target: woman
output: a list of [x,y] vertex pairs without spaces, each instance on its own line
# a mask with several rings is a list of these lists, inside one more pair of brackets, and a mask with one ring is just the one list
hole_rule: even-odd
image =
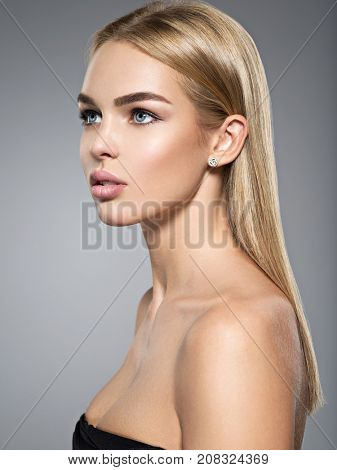
[[139,302],[133,342],[121,367],[92,400],[76,425],[73,437],[73,449],[300,449],[307,416],[324,404],[313,345],[296,284],[287,255],[280,214],[273,146],[271,107],[264,68],[253,40],[239,23],[213,6],[201,1],[154,1],[108,24],[94,35],[89,56],[89,63],[78,100],[84,128],[80,148],[81,162],[101,220],[108,225],[121,226],[140,223],[150,254],[153,284]]

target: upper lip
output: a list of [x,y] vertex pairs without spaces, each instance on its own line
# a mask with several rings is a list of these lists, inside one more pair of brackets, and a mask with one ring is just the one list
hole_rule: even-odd
[[109,181],[113,182],[117,184],[128,184],[117,177],[117,176],[113,174],[106,170],[94,170],[90,175],[90,184],[93,185],[99,182],[105,181]]

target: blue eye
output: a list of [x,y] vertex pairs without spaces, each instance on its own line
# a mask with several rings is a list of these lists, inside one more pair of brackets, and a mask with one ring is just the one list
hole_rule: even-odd
[[[95,116],[99,116],[101,115],[97,112],[93,110],[87,109],[89,110],[81,110],[79,114],[79,117],[82,122],[81,124],[84,126],[90,126],[97,123],[98,122],[94,120]],[[136,108],[132,109],[131,114],[131,115],[133,119],[135,115],[140,114],[141,114],[149,117],[153,119],[149,122],[133,122],[133,124],[139,125],[143,125],[141,126],[152,124],[160,120],[158,117],[146,110],[141,108]],[[92,120],[90,119],[93,118]]]
[[89,126],[96,123],[96,122],[88,122],[87,119],[90,118],[90,115],[99,115],[96,111],[92,110],[84,110],[79,112],[79,117],[82,121],[81,125],[82,124],[84,126]]
[[153,120],[149,122],[143,123],[138,123],[139,126],[139,124],[144,125],[152,124],[155,122],[159,120],[155,115],[149,112],[144,109],[138,108],[136,108],[131,111],[132,118],[133,117],[138,114],[141,114],[146,115],[152,118]]

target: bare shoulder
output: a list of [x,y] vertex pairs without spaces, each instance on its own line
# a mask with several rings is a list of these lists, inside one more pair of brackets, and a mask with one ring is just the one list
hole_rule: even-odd
[[176,407],[181,426],[183,438],[183,449],[289,449],[293,448],[294,431],[293,427],[298,375],[298,359],[300,352],[295,314],[290,303],[281,298],[271,297],[230,306],[225,304],[214,307],[196,320],[187,333],[182,344],[177,362],[175,382]]
[[152,299],[153,287],[150,287],[143,295],[140,300],[138,304],[136,315],[134,334],[136,334],[139,327],[143,320],[146,313],[148,307]]
[[[278,360],[286,359],[290,351],[294,360],[299,353],[301,357],[301,351],[295,311],[290,303],[283,296],[273,296],[242,302],[235,305],[222,304],[210,309],[195,321],[185,336],[181,351],[182,355],[194,348],[200,349],[208,345],[211,339],[213,344],[217,339],[221,339],[219,345],[223,348],[237,348],[238,350],[253,347],[259,349],[263,348],[277,356]],[[211,348],[206,348],[206,352]]]

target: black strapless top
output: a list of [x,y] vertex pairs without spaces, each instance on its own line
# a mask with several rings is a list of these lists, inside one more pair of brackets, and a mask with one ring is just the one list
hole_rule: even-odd
[[163,448],[154,446],[129,438],[101,430],[88,423],[84,412],[76,424],[72,440],[72,450],[79,450],[107,449],[126,450],[147,449],[151,450],[155,449],[162,450],[166,450]]

